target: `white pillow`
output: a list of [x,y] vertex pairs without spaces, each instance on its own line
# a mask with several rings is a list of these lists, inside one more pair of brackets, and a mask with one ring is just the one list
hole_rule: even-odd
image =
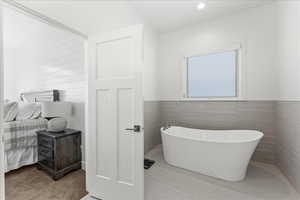
[[39,104],[33,103],[20,103],[19,106],[18,113],[16,119],[16,120],[20,120],[35,119],[39,117],[40,117],[41,113],[41,106]]
[[18,111],[18,104],[17,102],[13,102],[5,101],[4,106],[4,122],[7,122],[14,121],[17,115]]

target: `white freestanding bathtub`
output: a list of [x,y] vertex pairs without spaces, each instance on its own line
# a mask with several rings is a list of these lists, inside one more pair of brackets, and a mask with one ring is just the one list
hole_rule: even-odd
[[207,130],[193,129],[173,126],[168,128],[161,128],[164,158],[171,165],[197,172],[210,176],[230,181],[240,181],[244,179],[246,175],[247,169],[250,159],[263,135],[261,132],[252,130]]

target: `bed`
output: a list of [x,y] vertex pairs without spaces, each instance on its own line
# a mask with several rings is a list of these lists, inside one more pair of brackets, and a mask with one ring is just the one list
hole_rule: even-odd
[[47,120],[43,118],[33,119],[18,121],[8,122],[4,123],[4,137],[5,163],[5,172],[12,170],[17,169],[23,166],[33,164],[37,162],[37,140],[36,131],[47,128]]
[[[47,119],[41,118],[35,119],[20,120],[5,122],[3,127],[4,135],[5,168],[5,172],[20,168],[20,167],[33,164],[38,161],[37,150],[37,138],[36,131],[39,130],[46,129],[48,123]],[[57,90],[49,90],[51,91],[32,92],[26,93],[22,93],[21,96],[22,101],[30,102],[53,101],[58,101],[59,99]]]

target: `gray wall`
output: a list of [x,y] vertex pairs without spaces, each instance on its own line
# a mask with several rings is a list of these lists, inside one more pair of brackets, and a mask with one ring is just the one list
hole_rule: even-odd
[[249,129],[258,130],[264,132],[265,136],[259,145],[253,157],[254,160],[273,164],[275,163],[275,115],[274,115],[276,103],[271,101],[266,102],[260,101],[245,102],[247,101],[221,102],[197,101],[190,102],[184,101],[164,101],[160,102],[145,102],[145,153],[156,145],[160,143],[159,126],[169,123],[180,126],[203,129]]
[[300,102],[291,102],[285,101],[287,102],[277,102],[277,121],[278,133],[276,150],[277,154],[277,161],[278,165],[281,170],[300,193]]
[[145,154],[148,152],[157,145],[161,143],[160,131],[161,123],[161,115],[160,102],[156,101],[146,101],[144,104],[144,122],[145,120],[144,129],[144,150]]
[[275,103],[271,101],[267,102],[260,102],[256,101],[248,102],[205,102],[201,101],[189,102],[179,102],[161,102],[162,118],[162,123],[172,122],[176,125],[194,128],[205,129],[249,129],[262,131],[265,135],[258,147],[253,158],[254,160],[273,164],[275,161],[275,126],[274,121]]

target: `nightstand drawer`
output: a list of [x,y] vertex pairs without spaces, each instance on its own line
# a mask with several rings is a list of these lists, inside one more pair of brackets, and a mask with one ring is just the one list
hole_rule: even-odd
[[48,137],[40,136],[38,138],[38,145],[40,146],[44,146],[52,149],[53,147],[53,142],[52,138]]
[[49,168],[54,169],[54,161],[48,160],[46,159],[42,159],[38,162],[45,166]]
[[53,160],[54,156],[53,154],[53,150],[52,149],[41,146],[39,146],[38,149],[39,156],[41,156],[49,160]]

